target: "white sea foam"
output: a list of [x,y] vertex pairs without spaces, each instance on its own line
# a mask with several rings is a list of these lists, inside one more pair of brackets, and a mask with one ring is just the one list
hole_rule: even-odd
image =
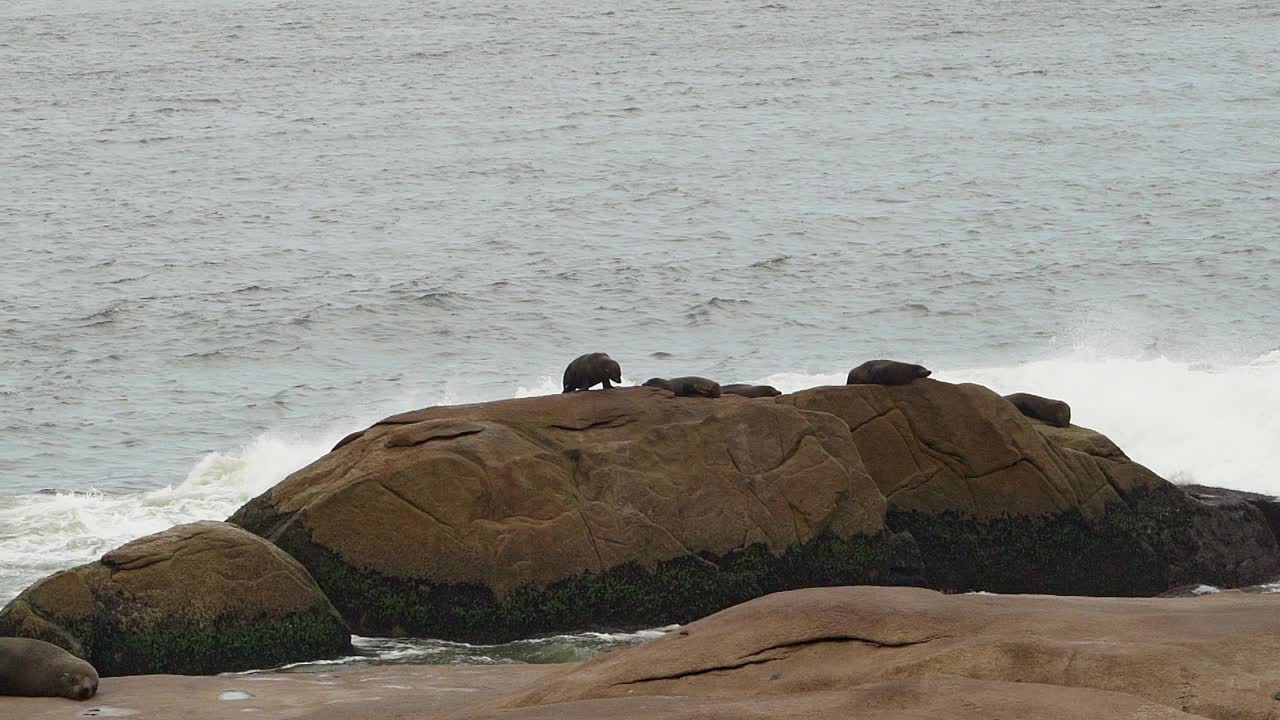
[[59,570],[94,560],[104,552],[133,539],[183,523],[211,519],[220,520],[297,469],[325,453],[352,426],[344,423],[314,437],[299,437],[273,432],[263,433],[238,450],[211,453],[199,460],[183,481],[142,493],[106,494],[96,490],[0,497],[0,602],[6,601],[35,579]]
[[[1280,386],[1280,350],[1239,366],[1194,364],[1162,358],[1109,357],[1083,347],[1063,357],[1007,367],[935,369],[934,378],[954,382],[977,382],[1001,393],[1025,391],[1065,399],[1073,406],[1073,421],[1107,434],[1133,458],[1174,482],[1192,482],[1280,495],[1280,473],[1275,470],[1280,452]],[[54,571],[97,559],[102,553],[129,540],[182,523],[205,519],[221,519],[295,470],[319,457],[352,428],[366,426],[380,414],[339,422],[309,437],[267,431],[239,449],[212,453],[199,460],[182,482],[142,493],[113,495],[94,491],[0,497],[0,601],[5,601],[31,582]],[[780,373],[755,380],[788,392],[823,384],[843,384],[845,371],[818,374]],[[558,393],[558,377],[546,376],[515,388],[515,397]],[[432,398],[414,397],[412,403],[387,410],[393,412],[428,403]]]

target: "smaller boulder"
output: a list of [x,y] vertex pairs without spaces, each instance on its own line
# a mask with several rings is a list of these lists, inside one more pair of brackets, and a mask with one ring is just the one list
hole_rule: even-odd
[[51,642],[92,663],[103,676],[145,674],[206,674],[269,667],[285,663],[340,656],[351,651],[349,629],[306,570],[296,560],[258,536],[226,523],[206,521],[183,525],[135,540],[105,554],[101,560],[46,577],[25,590],[0,611],[0,635],[28,637]]

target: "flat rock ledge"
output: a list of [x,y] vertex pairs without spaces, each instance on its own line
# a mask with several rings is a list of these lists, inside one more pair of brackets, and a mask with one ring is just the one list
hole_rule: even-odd
[[938,718],[1042,717],[1209,718],[1220,720],[1274,720],[1280,710],[1280,596],[1227,592],[1191,599],[1086,598],[1053,596],[947,595],[917,588],[839,587],[777,593],[718,613],[645,645],[621,650],[543,678],[530,690],[501,701],[485,717],[554,717],[525,714],[528,707],[566,708],[585,701],[676,698],[726,703],[713,717],[735,717],[733,709],[757,706],[759,717],[772,708],[776,715],[834,717],[862,706],[892,711],[875,717],[914,717],[907,710]]
[[803,587],[862,584],[923,586],[950,591],[1150,596],[1192,582],[1234,588],[1280,577],[1280,549],[1268,508],[1245,498],[1198,500],[1131,460],[1105,436],[1083,427],[1056,428],[1025,417],[1000,396],[982,386],[921,380],[906,386],[821,387],[769,399],[676,397],[657,388],[628,388],[426,409],[394,416],[349,436],[334,450],[241,508],[228,521],[270,540],[303,563],[355,632],[367,635],[414,635],[475,642],[496,642],[563,630],[651,626],[688,621],[768,593]]
[[1032,596],[949,595],[909,588],[843,587],[778,593],[715,614],[650,643],[571,665],[393,666],[289,674],[271,673],[214,677],[149,676],[103,679],[98,696],[84,705],[50,698],[0,698],[0,712],[30,720],[62,720],[68,713],[215,720],[241,714],[302,720],[382,720],[386,718],[432,718],[438,720],[764,720],[801,717],[813,720],[871,717],[882,720],[1275,720],[1280,704],[1280,595],[1249,595],[1235,591],[1188,599],[1110,599]]
[[340,656],[351,652],[348,627],[301,564],[268,542],[237,527],[219,522],[196,522],[135,540],[105,554],[99,561],[52,575],[32,585],[0,611],[0,635],[32,637],[54,643],[91,662],[102,676],[154,673],[203,674],[274,666],[288,662]]

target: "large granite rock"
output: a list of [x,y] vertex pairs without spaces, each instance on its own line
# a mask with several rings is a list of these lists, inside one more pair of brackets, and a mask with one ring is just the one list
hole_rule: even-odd
[[769,592],[807,586],[849,584],[920,584],[942,589],[1148,596],[1188,582],[1238,587],[1280,575],[1280,550],[1263,510],[1249,503],[1209,504],[1193,498],[1129,459],[1105,437],[1082,427],[1057,428],[1029,419],[987,388],[922,380],[900,388],[868,385],[817,388],[772,399],[678,398],[654,388],[629,388],[421,410],[392,417],[344,440],[340,447],[241,508],[229,521],[269,539],[303,562],[357,633],[385,635],[411,634],[474,641],[497,641],[562,629],[684,622]]
[[343,621],[301,564],[271,544],[235,526],[216,522],[196,522],[135,540],[105,554],[100,561],[54,574],[32,585],[0,611],[0,635],[32,637],[56,644],[92,663],[103,676],[154,673],[199,674],[267,667],[287,662],[337,656],[350,651],[350,635]]
[[830,414],[741,398],[679,398],[655,388],[628,388],[422,410],[387,419],[247,504],[229,520],[269,539],[303,562],[359,634],[410,634],[478,641],[496,641],[570,627],[683,622],[775,589],[838,580],[904,581],[918,578],[918,560],[909,541],[884,532],[885,499],[865,470],[845,424]]
[[887,711],[874,717],[982,718],[999,717],[1197,717],[1224,720],[1273,720],[1280,710],[1280,596],[1226,592],[1194,599],[1100,598],[1038,596],[948,595],[916,588],[837,587],[777,593],[721,612],[642,646],[620,650],[539,680],[535,687],[498,703],[520,711],[481,713],[486,717],[549,717],[586,701],[683,699],[687,704],[717,700],[733,708],[770,707],[793,709],[775,716],[842,717],[860,701]]
[[1083,427],[1058,428],[1026,417],[1000,396],[983,386],[923,380],[904,386],[820,387],[777,398],[805,410],[830,412],[847,423],[867,470],[889,502],[888,527],[912,535],[925,561],[928,586],[940,589],[1092,595],[1153,595],[1183,584],[1201,582],[1233,588],[1280,576],[1280,549],[1268,505],[1244,495],[1221,490],[1222,497],[1186,493],[1130,459],[1104,435]]

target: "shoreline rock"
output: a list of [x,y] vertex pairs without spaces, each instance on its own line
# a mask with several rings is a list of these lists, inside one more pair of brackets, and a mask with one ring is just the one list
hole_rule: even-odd
[[1280,549],[1263,509],[1250,503],[1202,503],[1130,459],[1103,435],[1082,427],[1057,428],[1026,417],[988,388],[923,379],[906,386],[826,386],[769,399],[722,398],[699,402],[642,387],[427,409],[389,417],[250,502],[228,520],[276,543],[304,564],[358,634],[408,634],[474,642],[498,642],[554,631],[680,623],[770,592],[809,586],[852,584],[919,585],[952,591],[1040,592],[1086,595],[1152,595],[1189,582],[1235,587],[1280,577]]
[[[213,720],[242,712],[307,720],[378,720],[391,717],[429,717],[441,720],[765,720],[790,717],[832,720],[866,716],[884,720],[989,720],[993,718],[1054,718],[1058,720],[1267,720],[1275,716],[1273,693],[1280,689],[1280,596],[1233,592],[1183,599],[949,595],[914,588],[836,587],[776,593],[709,616],[653,641],[578,663],[558,665],[380,666],[301,673],[265,673],[212,677],[150,676],[105,679],[90,709],[144,716]],[[0,710],[31,720],[62,718],[68,713],[65,699],[0,698]]]
[[29,637],[51,642],[92,663],[102,676],[156,673],[203,674],[266,667],[290,662],[340,656],[351,652],[350,635],[344,622],[302,566],[275,546],[233,525],[208,521],[183,525],[135,540],[103,555],[99,561],[54,574],[30,586],[0,611],[0,635]]

